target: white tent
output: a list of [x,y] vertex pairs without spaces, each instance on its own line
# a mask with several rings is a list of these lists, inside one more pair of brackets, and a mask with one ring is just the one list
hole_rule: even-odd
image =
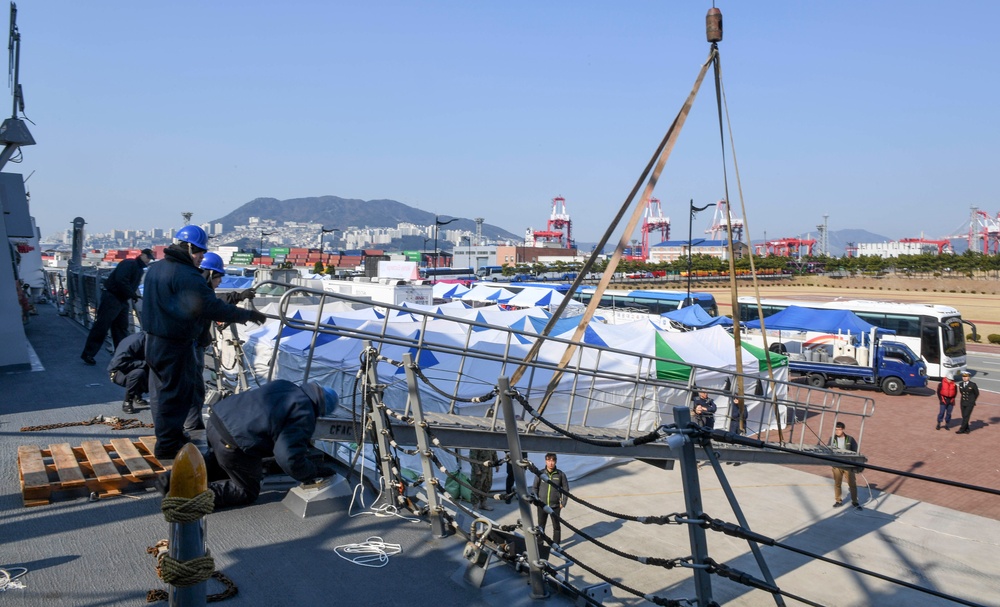
[[492,303],[504,303],[514,297],[514,293],[504,288],[486,285],[477,285],[468,292],[461,296],[462,301]]
[[[324,334],[316,337],[309,377],[338,389],[346,403],[353,391],[363,349],[362,339],[371,339],[383,359],[377,364],[378,382],[387,386],[383,394],[386,405],[402,412],[408,397],[404,369],[397,365],[409,352],[433,387],[419,383],[421,403],[427,410],[446,412],[454,408],[468,415],[484,415],[496,402],[463,402],[489,393],[501,376],[511,376],[549,319],[547,312],[537,308],[509,311],[492,308],[444,310],[453,320],[427,318],[415,308],[409,314],[386,316],[372,309],[329,313],[324,307],[325,324],[366,335],[362,338]],[[664,332],[647,320],[619,326],[591,321],[548,403],[545,416],[555,422],[587,425],[630,430],[636,436],[673,421],[673,406],[687,406],[690,396],[686,388],[693,381],[718,392],[731,385],[736,368],[736,356],[732,336],[719,327],[683,333]],[[250,336],[247,346],[259,375],[264,374],[271,356],[276,355],[276,378],[302,380],[313,333],[306,331],[281,336],[279,353],[273,353],[278,323],[271,321]],[[753,396],[756,391],[768,391],[759,353],[741,347],[744,371],[749,377],[744,383],[751,429],[772,423],[766,398]],[[552,366],[562,358],[567,346],[559,341],[572,338],[578,318],[559,319],[552,336],[540,348],[537,359]],[[514,387],[537,407],[554,372],[547,368],[535,368],[524,374]],[[717,397],[716,427],[728,427],[728,399]],[[315,318],[315,310],[296,309],[300,318]],[[776,379],[787,380],[787,367],[778,365]],[[380,347],[378,336],[386,336]]]
[[459,283],[451,283],[437,282],[432,286],[433,299],[456,299],[460,298],[471,290]]

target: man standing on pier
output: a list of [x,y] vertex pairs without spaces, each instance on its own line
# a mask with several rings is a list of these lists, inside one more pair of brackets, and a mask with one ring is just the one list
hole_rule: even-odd
[[979,395],[979,389],[977,384],[971,381],[969,370],[962,371],[962,379],[958,386],[958,390],[961,396],[961,404],[962,422],[957,434],[968,434],[970,430],[969,424],[972,413]]
[[[833,507],[842,507],[842,484],[844,476],[846,475],[852,502],[852,506],[858,510],[862,509],[859,503],[856,481],[856,472],[850,468],[832,467],[834,484],[835,500]],[[838,421],[835,425],[835,434],[830,443],[830,447],[846,451],[858,452],[858,447],[855,439],[845,433],[845,423]]]

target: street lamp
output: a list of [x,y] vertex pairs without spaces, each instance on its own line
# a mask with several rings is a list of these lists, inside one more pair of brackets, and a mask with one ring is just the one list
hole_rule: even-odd
[[434,268],[436,269],[438,266],[438,234],[440,226],[446,225],[458,220],[458,218],[453,218],[449,220],[445,221],[441,221],[438,215],[435,215],[435,221],[434,240],[435,244],[434,249]]
[[[424,238],[423,241],[422,253],[422,257],[426,256],[426,252],[428,241],[429,243],[432,239],[430,238]],[[427,266],[426,262],[424,263],[425,267]]]
[[[693,238],[692,228],[693,220],[697,212],[705,210],[711,206],[711,204],[700,207],[695,207],[693,203],[693,199],[690,200],[689,229],[688,247],[687,280],[687,293],[682,307],[686,307],[692,305],[691,294],[692,257],[692,236]],[[700,242],[704,242],[703,238]]]
[[261,229],[260,234],[260,242],[258,250],[259,262],[259,267],[263,267],[263,240],[265,236],[273,235],[273,232],[267,232]]
[[320,230],[320,257],[322,261],[323,267],[325,270],[328,265],[327,260],[323,258],[324,256],[324,244],[323,240],[326,233],[330,233],[340,231],[339,229],[335,228],[327,229],[321,226]]
[[340,231],[342,231],[336,228],[327,229],[327,228],[321,226],[320,239],[320,253],[322,254],[324,251],[324,245],[323,241],[325,233],[330,233]]
[[[466,247],[465,256],[467,266],[472,267],[473,265],[472,261],[471,242],[471,238],[468,236],[462,236],[460,239],[460,243],[462,242],[466,243]],[[465,267],[464,265],[459,267]]]

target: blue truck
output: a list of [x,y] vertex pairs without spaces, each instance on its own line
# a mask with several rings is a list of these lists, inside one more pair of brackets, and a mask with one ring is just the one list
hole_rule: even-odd
[[828,382],[846,382],[877,387],[889,395],[900,395],[908,388],[925,387],[927,383],[926,363],[905,344],[884,340],[876,343],[870,358],[870,364],[858,364],[857,359],[849,356],[835,358],[831,361],[813,360],[794,360],[790,357],[788,362],[789,370],[806,376],[809,385],[815,387],[826,387]]

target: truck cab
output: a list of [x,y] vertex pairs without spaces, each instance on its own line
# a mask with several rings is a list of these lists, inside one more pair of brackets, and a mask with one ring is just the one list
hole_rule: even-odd
[[880,387],[886,394],[897,395],[903,392],[906,388],[926,386],[927,380],[926,363],[906,345],[898,342],[882,341],[875,350],[875,366]]

